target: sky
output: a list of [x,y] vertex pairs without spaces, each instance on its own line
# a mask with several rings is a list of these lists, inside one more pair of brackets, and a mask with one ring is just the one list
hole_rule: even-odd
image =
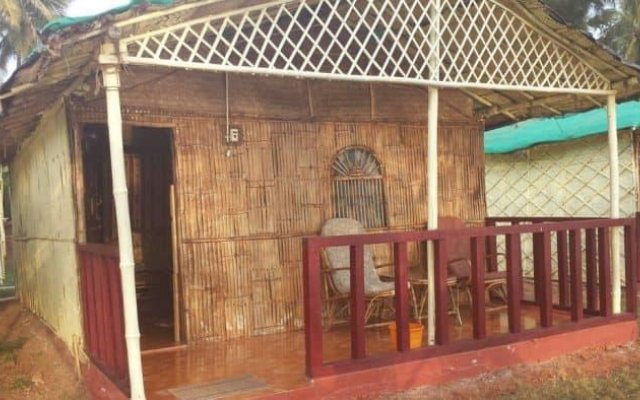
[[69,6],[67,10],[67,16],[78,16],[93,15],[112,8],[129,3],[129,0],[73,0]]

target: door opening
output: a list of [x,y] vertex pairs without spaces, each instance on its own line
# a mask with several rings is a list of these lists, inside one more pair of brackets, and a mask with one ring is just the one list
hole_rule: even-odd
[[[137,295],[140,327],[142,335],[141,345],[143,350],[148,350],[171,346],[180,341],[179,317],[176,311],[179,302],[177,280],[174,268],[174,234],[172,212],[173,165],[172,130],[168,128],[125,126],[123,131],[125,150],[125,162],[134,250]],[[87,242],[117,246],[117,228],[113,201],[107,125],[102,124],[86,124],[83,133],[83,154],[85,201],[85,221]]]

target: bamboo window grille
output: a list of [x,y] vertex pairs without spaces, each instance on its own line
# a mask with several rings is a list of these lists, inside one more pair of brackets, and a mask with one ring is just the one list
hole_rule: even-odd
[[334,217],[339,218],[352,218],[358,220],[367,228],[378,228],[386,226],[386,219],[383,184],[383,177],[381,165],[372,152],[365,148],[359,147],[352,147],[342,150],[335,158],[332,165],[333,175],[333,201]]

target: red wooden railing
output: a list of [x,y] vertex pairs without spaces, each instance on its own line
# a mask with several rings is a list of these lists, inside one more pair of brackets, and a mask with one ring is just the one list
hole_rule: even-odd
[[[589,218],[559,217],[487,217],[485,220],[485,227],[505,226],[504,225],[510,226],[526,224],[559,222],[593,220],[602,219],[597,217]],[[496,237],[487,238],[486,247],[488,256],[487,265],[488,271],[493,272],[498,271],[498,256],[497,241]],[[566,244],[566,236],[563,240],[558,241]],[[560,246],[557,250],[560,251]]]
[[124,330],[124,321],[122,299],[122,291],[117,247],[94,244],[84,244],[77,247],[81,276],[81,288],[84,317],[85,349],[94,364],[125,392],[128,392],[128,371]]
[[[569,303],[569,297],[570,287],[568,266],[567,241],[566,233],[559,232],[556,242],[557,247],[558,267],[558,279],[560,303],[563,306],[568,307]],[[489,217],[485,219],[485,226],[512,226],[516,225],[559,222],[573,221],[600,220],[604,218],[590,217],[575,218],[567,217]],[[594,290],[597,279],[595,267],[591,266],[587,268],[588,294],[588,309],[593,310],[597,295]],[[487,267],[489,271],[497,271],[498,263],[498,256],[497,242],[496,238],[491,238],[486,242],[487,254],[491,255],[488,259],[488,265]],[[596,259],[596,230],[586,231],[586,262],[592,264]],[[640,262],[636,272],[636,276],[640,282]]]
[[[555,222],[449,230],[423,231],[332,237],[310,237],[303,240],[303,261],[306,361],[307,376],[313,378],[343,373],[402,362],[514,342],[636,318],[637,258],[636,218],[629,219],[565,220]],[[394,249],[396,304],[397,352],[368,356],[365,342],[364,251],[365,245],[392,244]],[[326,247],[347,247],[351,248],[351,307],[350,311],[351,359],[332,363],[323,363],[323,348],[321,266],[320,253]],[[436,320],[436,345],[413,349],[409,349],[409,311],[407,245],[411,242],[432,242],[435,250]],[[451,343],[449,336],[447,277],[447,241],[468,240],[471,252],[472,276],[472,309],[473,339]],[[487,336],[484,284],[487,244],[499,237],[504,237],[506,242],[506,258],[509,334]],[[551,272],[551,235],[568,239],[561,250],[568,258],[566,269],[571,272],[568,284],[568,298],[561,301],[567,304],[571,312],[571,322],[553,326],[553,312],[557,305],[553,304]],[[521,244],[523,235],[533,235],[534,255],[535,304],[540,308],[540,328],[523,331],[521,323],[522,288],[522,261]],[[627,278],[625,313],[612,316],[610,249],[609,232],[615,226],[624,230],[625,271]],[[585,311],[582,302],[583,276],[583,256],[586,265],[587,306]],[[582,237],[586,237],[586,250],[582,249]]]

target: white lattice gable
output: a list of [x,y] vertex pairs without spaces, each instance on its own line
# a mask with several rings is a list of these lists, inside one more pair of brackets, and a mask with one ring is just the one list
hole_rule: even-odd
[[562,45],[497,1],[486,0],[280,0],[197,19],[181,24],[126,38],[120,42],[124,62],[210,70],[257,73],[317,78],[396,82],[473,88],[586,93],[603,93],[610,89],[610,81],[570,49]]

